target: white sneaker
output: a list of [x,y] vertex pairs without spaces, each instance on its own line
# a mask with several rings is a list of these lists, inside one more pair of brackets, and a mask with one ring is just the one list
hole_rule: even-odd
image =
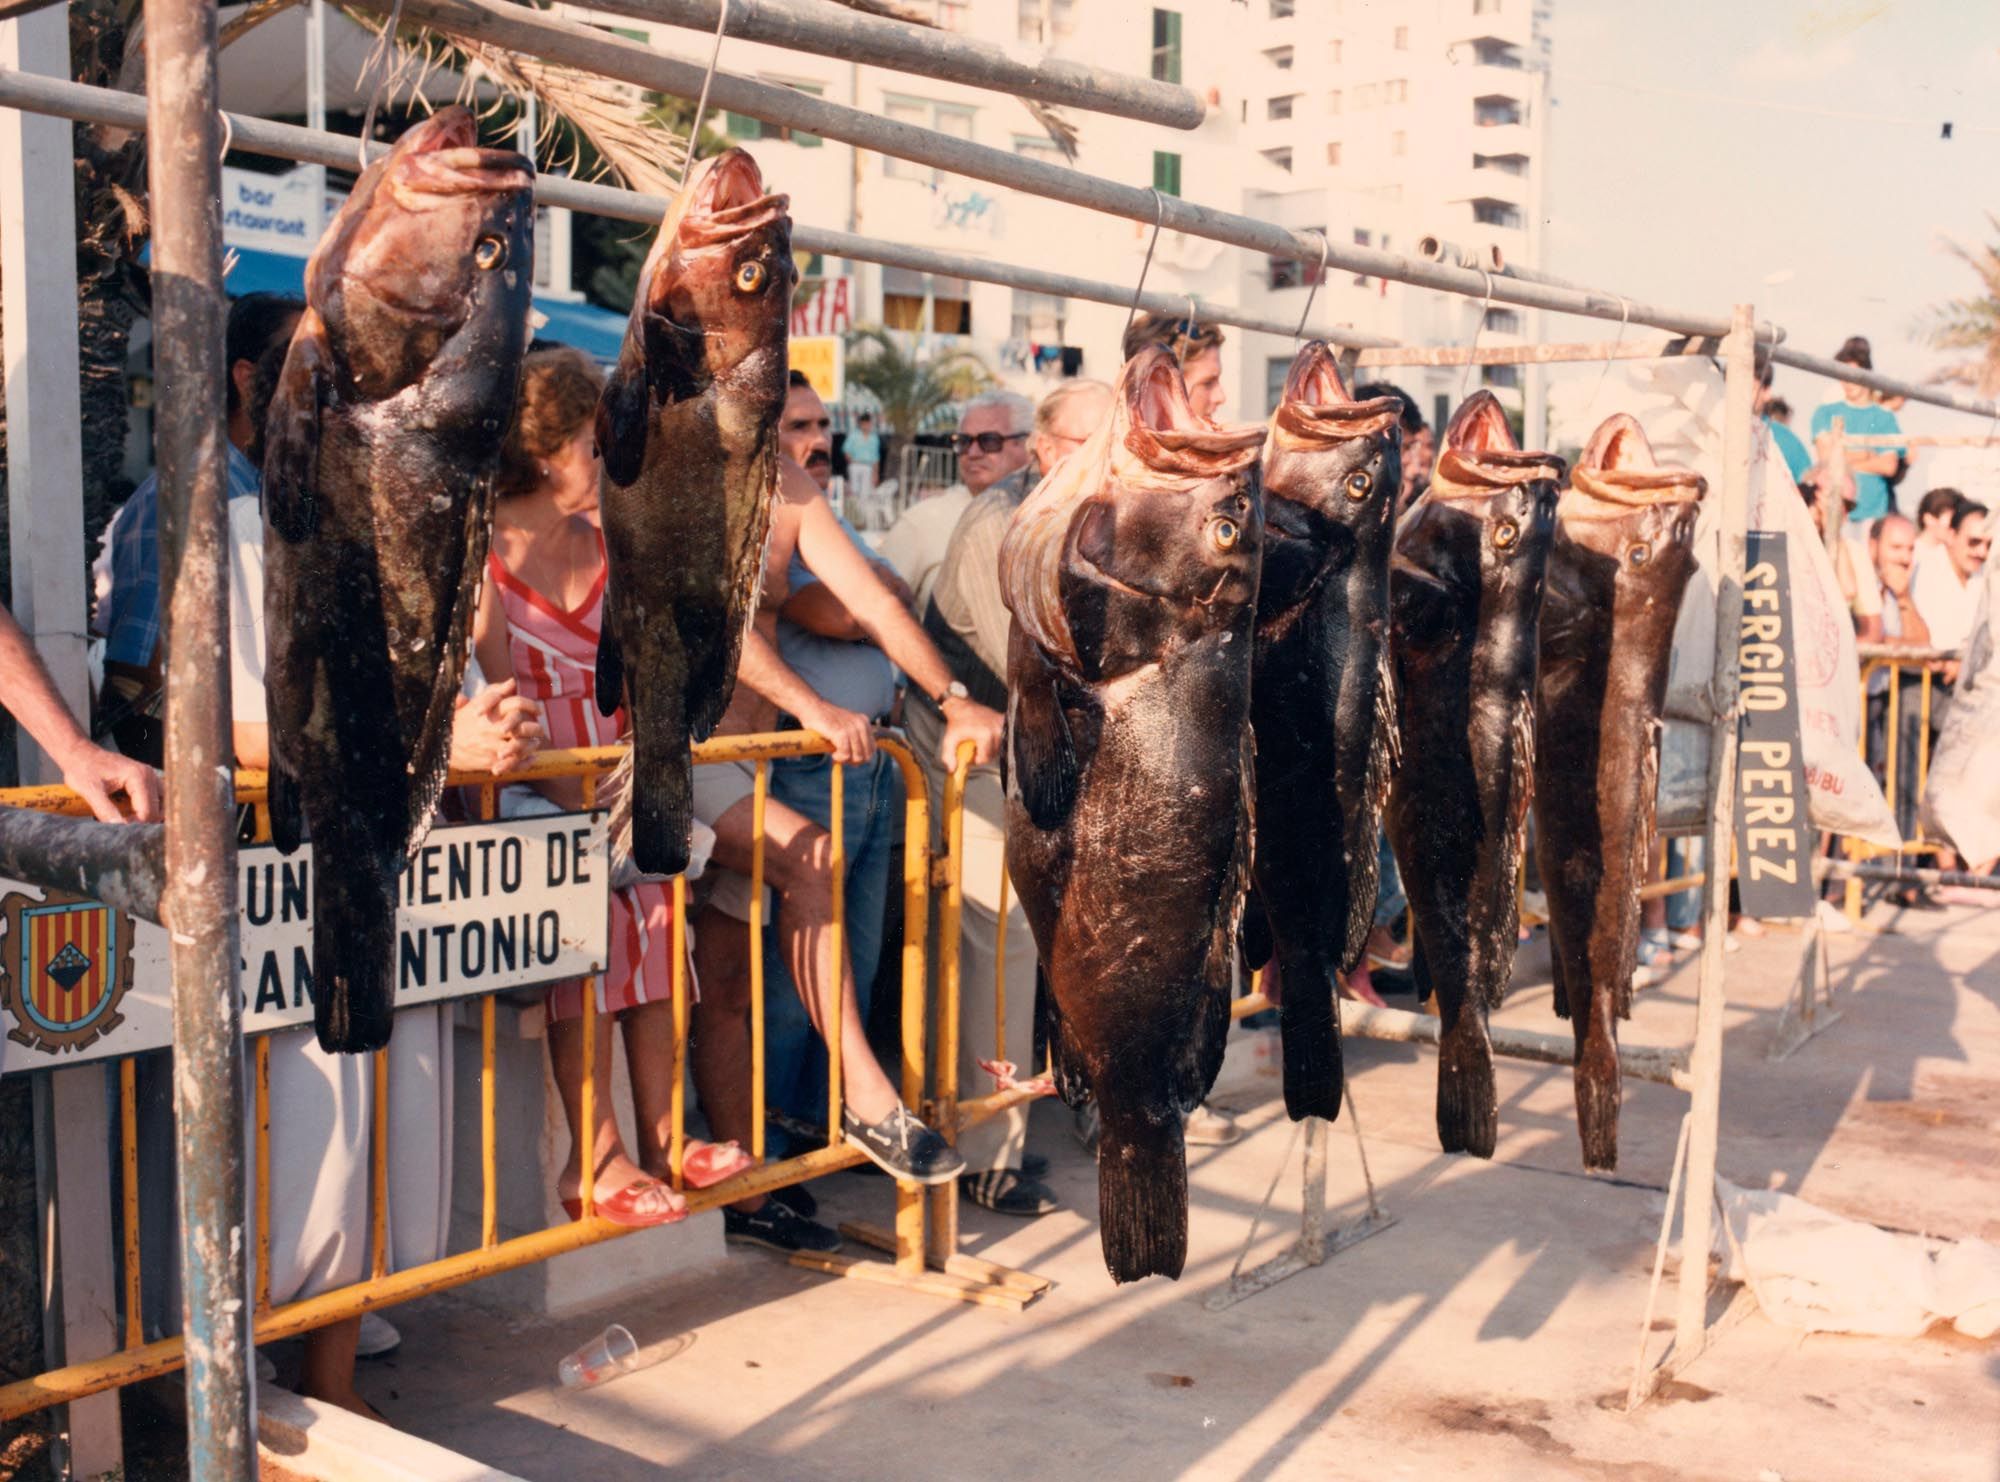
[[1668,975],[1664,969],[1643,964],[1635,968],[1631,982],[1632,990],[1636,992],[1657,986],[1665,981]]
[[361,1315],[356,1353],[358,1358],[366,1359],[380,1357],[391,1353],[401,1344],[400,1332],[385,1318],[373,1311]]

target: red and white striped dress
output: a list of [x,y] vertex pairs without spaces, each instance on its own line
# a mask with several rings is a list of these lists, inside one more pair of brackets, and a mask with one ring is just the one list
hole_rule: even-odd
[[[624,731],[625,711],[606,717],[599,712],[595,697],[595,666],[606,572],[600,541],[597,574],[588,594],[576,608],[566,612],[507,569],[496,552],[489,554],[489,564],[508,627],[510,657],[519,693],[542,707],[546,744],[555,748],[589,747],[613,744]],[[599,977],[598,1006],[601,1013],[617,1013],[643,1003],[671,1001],[672,888],[664,883],[644,882],[611,893],[608,972]],[[572,979],[550,986],[547,1010],[552,1021],[582,1016],[582,979]]]

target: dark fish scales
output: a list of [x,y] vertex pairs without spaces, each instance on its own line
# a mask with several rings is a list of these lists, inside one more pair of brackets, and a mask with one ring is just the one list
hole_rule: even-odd
[[365,171],[307,266],[307,309],[292,341],[265,425],[267,699],[271,757],[270,804],[273,840],[289,853],[309,831],[313,847],[314,997],[318,1041],[329,1051],[362,1052],[388,1043],[393,1008],[398,874],[427,827],[446,775],[452,717],[465,666],[468,626],[485,565],[495,464],[517,395],[532,283],[532,164],[516,152],[478,148],[475,124],[463,108],[449,108],[405,132],[391,153]]
[[1391,568],[1392,641],[1400,757],[1386,813],[1387,827],[1410,902],[1418,991],[1436,994],[1441,1030],[1435,1121],[1443,1150],[1491,1157],[1496,1139],[1496,1095],[1487,1017],[1508,986],[1518,941],[1518,892],[1536,749],[1532,708],[1540,616],[1563,462],[1547,453],[1517,451],[1503,412],[1491,393],[1482,390],[1462,405],[1447,429],[1433,482],[1399,522]]
[[1262,467],[1266,543],[1257,614],[1252,715],[1257,751],[1256,892],[1246,917],[1246,958],[1253,969],[1275,958],[1283,1044],[1285,1101],[1292,1118],[1337,1116],[1342,1096],[1335,974],[1358,962],[1372,922],[1377,890],[1377,833],[1394,739],[1385,669],[1388,652],[1388,571],[1394,504],[1400,480],[1399,405],[1392,397],[1356,403],[1346,392],[1332,349],[1316,340],[1298,351],[1270,426]]
[[733,148],[703,163],[670,206],[642,271],[620,356],[603,393],[596,428],[605,471],[601,513],[608,567],[597,669],[596,698],[605,715],[627,705],[632,737],[631,857],[645,873],[674,874],[686,868],[690,843],[692,771],[689,743],[707,738],[729,706],[744,630],[754,616],[777,473],[777,424],[787,391],[787,327],[794,280],[787,196],[767,194],[757,164],[746,152]]
[[1688,469],[1658,466],[1638,422],[1621,413],[1598,427],[1560,503],[1544,601],[1536,698],[1536,859],[1549,906],[1555,1011],[1571,1020],[1577,1049],[1574,1080],[1584,1164],[1595,1171],[1615,1169],[1620,1086],[1615,1019],[1628,1015],[1640,926],[1640,898],[1653,832],[1661,709],[1673,632],[1687,581],[1695,568],[1691,539],[1705,481]]
[[1152,348],[1126,364],[1107,424],[1052,472],[1016,513],[1001,550],[1001,588],[1010,611],[1007,863],[1039,947],[1038,1023],[1061,1095],[1073,1106],[1094,1098],[1100,1110],[1100,1237],[1114,1280],[1180,1274],[1186,1254],[1187,1189],[1182,1120],[1207,1092],[1222,1062],[1235,943],[1249,870],[1252,772],[1249,713],[1254,613],[1263,522],[1250,477],[1264,429],[1219,427],[1190,408],[1179,368],[1167,351]]

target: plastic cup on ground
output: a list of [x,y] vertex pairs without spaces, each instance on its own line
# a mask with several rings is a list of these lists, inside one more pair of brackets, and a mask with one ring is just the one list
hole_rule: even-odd
[[575,1389],[592,1387],[631,1371],[637,1364],[638,1346],[632,1334],[622,1325],[614,1324],[559,1361],[558,1378],[564,1387]]

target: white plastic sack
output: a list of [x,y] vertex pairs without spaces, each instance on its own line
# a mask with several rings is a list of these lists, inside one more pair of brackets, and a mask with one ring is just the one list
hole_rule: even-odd
[[2000,765],[1996,765],[1994,736],[2000,731],[2000,665],[1994,661],[2000,645],[2000,566],[1989,559],[1974,623],[1968,638],[1956,691],[1931,758],[1921,815],[1926,832],[1943,835],[1974,866],[2000,856]]
[[[1766,429],[1754,427],[1749,516],[1750,528],[1786,534],[1802,737],[1811,822],[1822,830],[1855,836],[1893,849],[1901,836],[1879,786],[1860,756],[1859,670],[1853,627],[1832,565],[1807,507]],[[1686,588],[1670,658],[1665,713],[1675,719],[1706,724],[1714,718],[1712,691],[1722,463],[1724,377],[1712,360],[1681,356],[1673,360],[1628,363],[1624,394],[1606,393],[1605,402],[1638,417],[1660,461],[1692,467],[1707,479],[1710,491],[1702,503],[1694,542],[1699,566]],[[1706,736],[1697,731],[1677,744],[1693,748],[1705,773]],[[1662,817],[1685,802],[1662,795]],[[1694,776],[1692,760],[1684,758],[1676,776]],[[1670,775],[1663,759],[1662,782]]]
[[1718,1220],[1715,1243],[1728,1279],[1748,1285],[1762,1310],[1774,1322],[1793,1329],[1902,1337],[1917,1337],[1939,1321],[1951,1321],[1965,1335],[1984,1339],[2000,1330],[2000,1248],[1976,1239],[1952,1243],[1888,1231],[1822,1210],[1797,1197],[1773,1191],[1746,1190],[1718,1178]]

